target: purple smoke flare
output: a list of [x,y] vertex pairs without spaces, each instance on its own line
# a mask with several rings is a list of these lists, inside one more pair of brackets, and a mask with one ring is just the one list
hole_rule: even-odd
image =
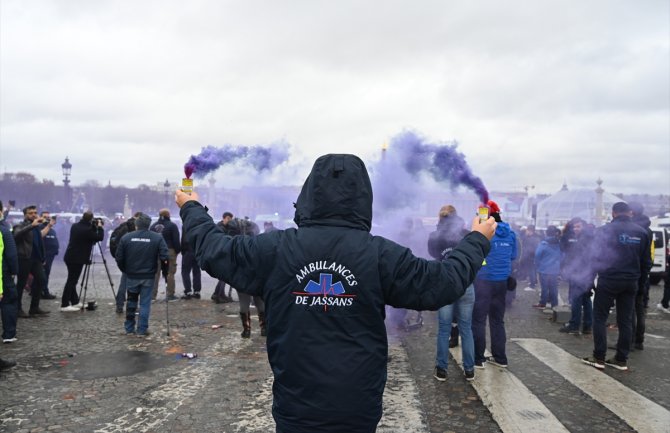
[[288,160],[288,144],[284,141],[279,141],[266,146],[235,146],[228,144],[220,147],[210,146],[203,147],[199,155],[192,155],[184,166],[184,171],[187,178],[189,178],[193,175],[198,178],[202,178],[211,172],[226,164],[239,163],[252,167],[257,171],[271,170],[282,163]]
[[443,143],[429,143],[422,137],[411,131],[405,131],[392,138],[390,142],[389,152],[398,152],[404,167],[410,174],[416,175],[422,172],[429,173],[437,182],[446,181],[454,187],[464,186],[474,191],[483,204],[489,200],[488,192],[481,179],[473,174],[462,153],[457,151],[458,143],[454,141]]

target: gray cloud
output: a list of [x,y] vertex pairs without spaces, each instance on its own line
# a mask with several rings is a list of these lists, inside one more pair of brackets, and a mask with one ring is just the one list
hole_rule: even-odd
[[[0,169],[34,172],[38,177],[60,179],[60,164],[67,154],[73,162],[73,183],[96,179],[129,186],[180,177],[182,164],[205,145],[268,143],[283,137],[294,146],[292,166],[272,180],[302,183],[314,157],[325,152],[355,152],[368,161],[378,157],[381,144],[407,126],[437,141],[456,139],[473,169],[493,191],[533,184],[547,192],[556,191],[564,180],[589,186],[600,175],[611,192],[670,193],[670,81],[669,4],[661,0],[633,4],[622,0],[559,3],[546,1],[420,2],[393,1],[377,3],[346,1],[242,2],[203,0],[190,2],[164,1],[115,2],[3,0],[0,16]],[[229,168],[215,176],[230,183],[255,182],[254,177]]]

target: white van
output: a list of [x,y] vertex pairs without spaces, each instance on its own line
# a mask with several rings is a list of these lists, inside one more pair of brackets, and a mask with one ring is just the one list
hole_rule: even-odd
[[653,233],[654,239],[654,246],[655,248],[653,265],[650,274],[650,284],[656,285],[660,282],[662,278],[667,277],[668,269],[668,255],[670,255],[670,248],[668,244],[669,233],[665,227],[658,227],[652,226],[650,228]]

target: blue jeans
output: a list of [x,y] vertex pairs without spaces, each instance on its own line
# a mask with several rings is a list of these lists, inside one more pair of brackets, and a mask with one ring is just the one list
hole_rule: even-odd
[[600,278],[595,293],[593,308],[593,320],[594,358],[599,359],[605,359],[607,348],[607,333],[606,324],[610,309],[616,301],[616,310],[617,326],[619,332],[615,359],[619,361],[627,361],[632,339],[632,320],[635,298],[638,288],[638,280],[607,280]]
[[535,288],[537,284],[537,274],[535,266],[534,260],[530,260],[528,264],[528,271],[529,285],[531,288]]
[[474,283],[475,291],[475,302],[473,311],[472,326],[474,341],[476,363],[482,363],[486,360],[484,354],[486,347],[486,321],[488,317],[491,340],[491,352],[494,359],[498,362],[507,364],[506,349],[506,332],[504,326],[505,303],[507,288],[507,280],[499,281],[484,280],[477,278]]
[[123,309],[124,305],[126,301],[127,281],[127,277],[125,273],[122,273],[118,289],[116,296],[116,305],[117,309]]
[[438,316],[439,326],[437,338],[437,345],[436,366],[446,370],[448,365],[449,343],[452,325],[452,319],[455,311],[458,322],[458,327],[461,340],[462,359],[464,371],[474,371],[474,340],[472,330],[472,317],[475,300],[475,290],[472,284],[466,290],[464,295],[452,304],[444,306],[438,310]]
[[590,298],[591,292],[590,287],[587,287],[583,284],[570,280],[569,283],[569,298],[571,305],[571,318],[568,324],[569,328],[573,330],[579,330],[580,326],[582,323],[582,311],[583,313],[583,329],[591,329],[592,325],[592,315],[593,311],[592,302]]
[[540,279],[541,291],[540,304],[545,305],[550,302],[555,309],[558,305],[558,275],[550,274],[540,273]]
[[43,295],[49,295],[50,291],[48,287],[50,274],[53,262],[55,258],[55,255],[47,255],[45,261],[44,265],[45,277],[46,280],[45,285],[43,289]]
[[16,328],[18,316],[18,291],[13,279],[7,277],[3,277],[3,289],[4,291],[2,299],[0,302],[0,311],[3,331],[2,336],[3,339],[10,339],[16,337]]
[[[134,279],[127,277],[126,283],[127,293],[126,314],[125,329],[127,333],[145,334],[148,330],[148,326],[151,303],[151,298],[154,282],[154,278],[142,279]],[[139,297],[139,322],[137,326],[137,330],[135,330],[135,314],[138,304]]]

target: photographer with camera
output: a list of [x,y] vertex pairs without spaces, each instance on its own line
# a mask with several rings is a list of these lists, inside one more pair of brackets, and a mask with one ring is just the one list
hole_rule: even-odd
[[76,286],[85,265],[90,264],[92,248],[96,243],[101,241],[104,237],[103,220],[99,218],[93,218],[93,213],[89,211],[84,212],[80,221],[72,225],[70,232],[69,242],[64,255],[64,259],[68,272],[67,278],[63,292],[60,311],[65,312],[80,311],[79,298],[76,290]]
[[[37,207],[33,204],[23,209],[24,221],[14,226],[13,231],[19,257],[19,271],[17,279],[19,317],[23,318],[40,316],[50,313],[43,310],[39,307],[42,292],[46,282],[44,267],[46,257],[43,237],[48,233],[48,227],[39,228],[45,221],[38,217]],[[28,315],[22,310],[22,293],[28,279],[29,274],[33,274],[33,280],[31,288],[31,301]]]

